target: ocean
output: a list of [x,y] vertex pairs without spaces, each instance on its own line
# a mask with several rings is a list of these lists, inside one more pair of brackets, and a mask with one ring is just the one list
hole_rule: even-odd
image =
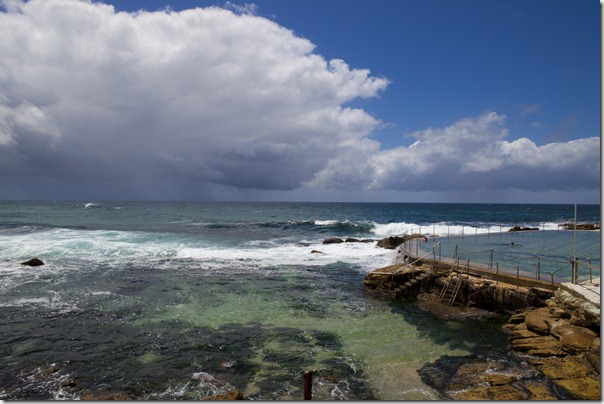
[[[562,230],[559,224],[573,222],[574,206],[547,204],[297,203],[189,202],[0,202],[0,399],[77,399],[87,392],[123,392],[139,400],[195,400],[236,388],[248,398],[263,400],[302,400],[302,372],[314,371],[313,398],[320,400],[442,400],[442,395],[424,382],[420,370],[441,359],[455,357],[492,357],[512,361],[499,321],[442,321],[419,309],[409,300],[395,301],[365,294],[363,280],[368,271],[391,264],[397,251],[378,248],[372,243],[321,244],[326,237],[373,239],[418,232],[430,237],[420,248],[429,251],[439,242],[438,253],[447,256],[476,254],[483,258],[493,249],[504,266],[532,271],[536,255],[556,263],[541,270],[545,279],[573,254],[573,231]],[[576,254],[600,267],[600,231],[579,231]],[[600,205],[578,205],[579,222],[600,223]],[[37,256],[46,264],[38,267],[25,267],[19,263]],[[508,233],[511,226],[538,227],[540,231]],[[504,256],[513,255],[514,261],[504,262]]]

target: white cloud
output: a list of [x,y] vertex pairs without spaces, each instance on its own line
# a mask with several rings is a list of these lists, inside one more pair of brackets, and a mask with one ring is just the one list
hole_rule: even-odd
[[372,77],[367,69],[352,69],[342,60],[326,60],[313,52],[316,45],[271,21],[248,14],[253,10],[249,7],[236,13],[218,8],[150,12],[118,13],[110,5],[72,0],[33,0],[26,3],[15,1],[2,2],[6,11],[0,15],[0,157],[11,155],[3,164],[29,165],[30,175],[38,173],[59,179],[69,177],[102,179],[118,173],[136,183],[139,171],[159,172],[163,177],[179,176],[181,180],[208,181],[230,186],[266,189],[293,189],[324,167],[343,142],[361,140],[379,124],[378,120],[360,109],[344,108],[341,104],[359,97],[374,97],[389,84],[385,78]]
[[[431,128],[410,134],[416,140],[411,146],[379,151],[376,147],[366,149],[365,157],[353,153],[337,157],[307,185],[314,187],[348,189],[426,191],[438,191],[512,189],[532,191],[591,189],[599,187],[600,157],[600,139],[595,137],[576,140],[565,143],[553,143],[539,146],[529,139],[521,138],[510,142],[505,140],[509,133],[505,125],[505,116],[492,112],[488,112],[477,117],[462,119],[445,128]],[[358,170],[348,160],[351,155],[359,161]],[[350,180],[344,183],[343,178]]]
[[[344,106],[353,99],[375,97],[388,86],[388,79],[371,76],[369,70],[351,68],[341,59],[327,60],[313,52],[316,45],[270,20],[256,16],[252,6],[234,12],[219,8],[148,12],[117,13],[111,5],[73,0],[4,0],[0,20],[0,197],[20,196],[85,197],[88,191],[104,197],[183,198],[233,194],[236,190],[291,190],[321,193],[325,190],[384,192],[405,190],[428,194],[445,190],[512,189],[539,191],[599,188],[600,151],[598,137],[539,146],[526,137],[509,141],[504,115],[491,112],[460,120],[445,128],[430,128],[410,134],[415,140],[412,146],[382,150],[371,133],[382,123],[366,111]],[[54,194],[39,193],[45,188],[54,190]],[[537,103],[526,111],[538,111]]]

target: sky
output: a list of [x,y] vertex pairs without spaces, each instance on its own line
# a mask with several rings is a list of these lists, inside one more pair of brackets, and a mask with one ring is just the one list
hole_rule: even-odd
[[236,1],[208,0],[167,1],[0,0],[0,199],[101,200],[197,200],[534,203],[600,203],[601,190],[601,4],[596,0],[281,0]]

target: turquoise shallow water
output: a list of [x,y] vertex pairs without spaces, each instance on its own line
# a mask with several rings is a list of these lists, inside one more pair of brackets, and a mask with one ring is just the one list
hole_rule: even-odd
[[[376,299],[363,292],[363,278],[369,270],[392,263],[395,251],[376,248],[373,243],[321,244],[325,237],[379,238],[411,231],[421,225],[435,229],[476,229],[476,233],[499,226],[564,221],[572,206],[523,205],[353,204],[187,203],[83,202],[2,202],[0,210],[0,399],[77,399],[87,390],[123,391],[138,399],[198,399],[236,387],[252,399],[301,399],[303,370],[315,370],[315,399],[349,399],[428,400],[440,398],[439,393],[423,382],[418,370],[442,358],[478,356],[512,360],[498,322],[440,321],[417,309],[413,302]],[[519,250],[544,236],[514,234]],[[18,262],[38,255],[47,265],[35,268],[23,268]],[[489,236],[487,241],[506,251],[507,236]],[[463,249],[487,248],[470,242],[477,237],[463,237]],[[586,207],[581,211],[599,221],[599,207]],[[599,242],[599,233],[593,233],[588,243]]]

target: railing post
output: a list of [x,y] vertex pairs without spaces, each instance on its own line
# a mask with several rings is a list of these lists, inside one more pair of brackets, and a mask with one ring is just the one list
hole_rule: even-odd
[[442,243],[439,242],[439,263],[442,259],[441,251]]
[[494,250],[492,249],[490,250],[489,267],[489,271],[492,271],[493,267],[493,254]]
[[496,262],[496,286],[498,285],[499,277],[499,264],[500,263]]
[[552,271],[551,276],[551,281],[553,287],[554,285],[554,275]]
[[590,283],[593,283],[592,273],[592,269],[591,265],[592,263],[591,258],[588,258],[587,260],[589,265],[589,269]]
[[517,266],[517,291],[519,288],[519,266]]
[[537,280],[540,280],[540,257],[538,254],[537,259]]

